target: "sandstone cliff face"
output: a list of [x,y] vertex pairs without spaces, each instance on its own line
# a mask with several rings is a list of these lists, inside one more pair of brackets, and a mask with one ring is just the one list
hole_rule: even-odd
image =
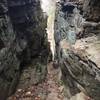
[[38,69],[39,67],[39,73],[38,77],[35,75],[39,80],[35,83],[37,83],[45,77],[40,78],[42,77],[41,76],[46,74],[46,68],[48,52],[47,41],[47,36],[45,28],[46,28],[46,18],[43,14],[41,9],[39,0],[4,0],[0,1],[0,98],[1,100],[5,100],[7,96],[11,95],[14,91],[18,82],[20,75],[24,65],[29,64],[32,60],[37,59],[39,60],[35,60],[35,65],[32,67],[36,69],[34,73],[38,73]]

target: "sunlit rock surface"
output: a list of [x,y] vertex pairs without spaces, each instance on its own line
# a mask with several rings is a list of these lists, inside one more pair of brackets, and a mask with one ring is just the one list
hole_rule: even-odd
[[50,42],[51,52],[52,50],[52,57],[53,55],[52,60],[54,60],[55,46],[54,33],[54,24],[55,16],[56,6],[56,2],[60,0],[41,0],[41,3],[43,11],[46,12],[47,16],[48,16],[47,25],[48,41]]

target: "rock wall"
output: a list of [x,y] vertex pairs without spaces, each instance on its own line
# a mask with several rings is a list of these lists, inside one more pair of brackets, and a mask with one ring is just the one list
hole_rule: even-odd
[[83,9],[83,17],[86,19],[87,23],[85,23],[83,27],[84,27],[84,34],[86,34],[86,36],[90,36],[93,35],[91,36],[95,35],[93,34],[98,35],[100,31],[100,14],[99,16],[100,10],[100,1],[98,0],[82,0],[84,1],[83,4],[82,11]]
[[100,13],[99,15],[100,9],[100,0],[84,0],[83,10],[84,12],[84,16],[86,19],[86,20],[90,21],[99,22],[100,20]]
[[[21,72],[25,65],[30,63],[31,62],[35,60],[33,59],[39,59],[34,61],[36,64],[32,67],[36,69],[35,73],[38,73],[38,68],[42,70],[43,71],[39,71],[39,76],[40,78],[43,74],[45,77],[46,73],[46,69],[48,53],[49,49],[47,39],[46,29],[47,17],[43,15],[40,5],[40,4],[39,0],[1,0],[0,3],[0,98],[1,100],[5,100],[7,96],[11,95],[15,90],[17,84],[20,77]],[[41,79],[41,78],[36,82],[38,83]],[[43,76],[42,80],[44,78]],[[39,64],[39,68],[38,66]]]
[[70,42],[68,42],[70,46],[71,45],[75,44],[75,42],[77,38],[77,34],[81,32],[82,28],[82,24],[83,20],[82,16],[80,14],[79,10],[77,9],[77,5],[74,3],[66,2],[67,1],[63,2],[58,2],[56,6],[55,22],[55,29],[54,27],[55,35],[54,33],[55,37],[56,49],[58,53],[58,49],[57,49],[61,43],[61,41],[65,40],[66,42],[68,41]]
[[[94,60],[91,60],[88,55],[86,51],[85,53],[86,48],[84,49],[80,47],[76,49],[75,46],[75,44],[77,40],[77,36],[80,35],[80,31],[85,30],[84,27],[84,25],[94,24],[90,22],[84,21],[81,14],[80,16],[79,10],[81,10],[77,8],[80,6],[76,4],[79,4],[75,2],[70,2],[62,0],[60,0],[62,1],[57,3],[56,11],[55,24],[55,35],[56,49],[56,53],[55,58],[57,59],[62,72],[62,76],[61,79],[63,80],[64,84],[66,87],[66,91],[67,99],[70,100],[78,100],[76,99],[71,99],[73,95],[74,96],[78,93],[82,92],[93,99],[94,100],[99,100],[100,98],[99,94],[100,88],[100,70],[97,65],[95,61],[94,63]],[[87,30],[88,36],[88,37],[91,36],[89,31],[88,32]],[[88,26],[88,28],[90,31],[94,31],[89,28]],[[98,24],[96,22],[96,28]],[[87,28],[87,26],[85,27]],[[98,29],[94,29],[96,30]],[[88,39],[87,41],[89,41]],[[84,46],[83,44],[82,46]]]

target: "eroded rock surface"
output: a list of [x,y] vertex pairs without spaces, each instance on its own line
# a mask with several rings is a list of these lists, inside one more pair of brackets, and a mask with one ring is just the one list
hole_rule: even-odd
[[[99,10],[98,11],[99,8],[95,10],[95,6],[92,6],[93,12],[91,13],[87,13],[86,19],[84,19],[79,11],[80,9],[78,3],[74,2],[70,2],[62,0],[62,2],[58,2],[57,5],[56,9],[57,9],[56,13],[55,24],[55,33],[56,49],[56,53],[55,58],[57,58],[62,71],[62,79],[64,82],[66,87],[66,91],[67,99],[73,98],[72,96],[74,96],[78,93],[82,92],[93,99],[94,100],[99,100],[100,98],[99,92],[100,90],[100,78],[99,59],[99,54],[97,57],[97,55],[99,51],[99,21],[98,23],[99,16],[95,16]],[[83,14],[91,10],[91,3],[93,3],[92,5],[96,4],[96,1],[97,0],[85,0],[85,2],[83,2],[82,2],[85,7],[86,10],[83,9]],[[77,43],[79,41],[83,41],[80,47]],[[86,40],[87,43],[86,44],[82,44]],[[89,6],[86,2],[87,2],[89,1]],[[77,41],[77,38],[84,38],[82,39],[78,39]],[[99,4],[96,5],[100,5],[99,0],[98,2]],[[89,19],[91,16],[91,22]],[[98,56],[98,62],[97,60],[96,56],[97,58]],[[76,99],[74,97],[74,100],[78,100]],[[93,36],[94,38],[91,37]],[[76,47],[79,46],[78,48]]]
[[[40,73],[40,74],[37,78],[37,75],[32,78],[32,81],[36,81],[33,79],[35,79],[39,80],[35,83],[37,83],[45,77],[46,73],[46,69],[48,52],[49,48],[47,45],[48,44],[47,40],[47,36],[45,28],[46,28],[47,19],[43,14],[40,5],[40,1],[38,0],[1,0],[0,3],[0,98],[1,100],[5,100],[7,96],[11,95],[14,92],[19,79],[20,75],[26,64],[29,64],[32,60],[36,59],[37,64],[36,64],[32,66],[33,68],[31,69],[38,69],[33,73]],[[44,77],[41,78],[42,74]]]
[[85,19],[86,17],[86,20],[90,21],[99,22],[100,20],[100,13],[99,15],[100,11],[100,1],[98,0],[83,0],[84,2],[83,8]]

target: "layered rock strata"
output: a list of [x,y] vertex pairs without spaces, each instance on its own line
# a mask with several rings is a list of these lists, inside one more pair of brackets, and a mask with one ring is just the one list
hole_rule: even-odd
[[[63,1],[57,3],[56,11],[55,26],[55,34],[56,48],[56,52],[55,59],[57,59],[62,71],[62,80],[63,80],[66,87],[66,91],[67,99],[69,99],[74,95],[78,93],[82,92],[95,100],[99,100],[100,98],[99,92],[100,90],[100,69],[97,67],[99,67],[88,55],[89,51],[88,54],[85,50],[87,49],[79,49],[82,47],[76,48],[78,49],[74,48],[76,46],[72,46],[76,43],[77,39],[77,35],[79,35],[81,31],[85,30],[84,25],[89,24],[93,24],[90,22],[83,22],[86,20],[83,20],[82,15],[80,15],[77,5],[75,2],[69,2],[65,1],[61,0]],[[88,35],[90,33],[89,30],[87,36],[88,37],[93,35]],[[94,0],[89,0],[92,1],[89,3],[92,3],[93,1]],[[95,25],[96,29],[98,24]],[[86,0],[86,1],[90,1],[88,0]],[[84,14],[84,9],[83,12]],[[89,14],[91,15],[90,12]],[[92,31],[91,28],[90,30]],[[95,13],[94,11],[93,13]],[[86,18],[88,18],[87,16]],[[86,40],[88,41],[90,40]],[[87,7],[86,8],[87,10]]]

